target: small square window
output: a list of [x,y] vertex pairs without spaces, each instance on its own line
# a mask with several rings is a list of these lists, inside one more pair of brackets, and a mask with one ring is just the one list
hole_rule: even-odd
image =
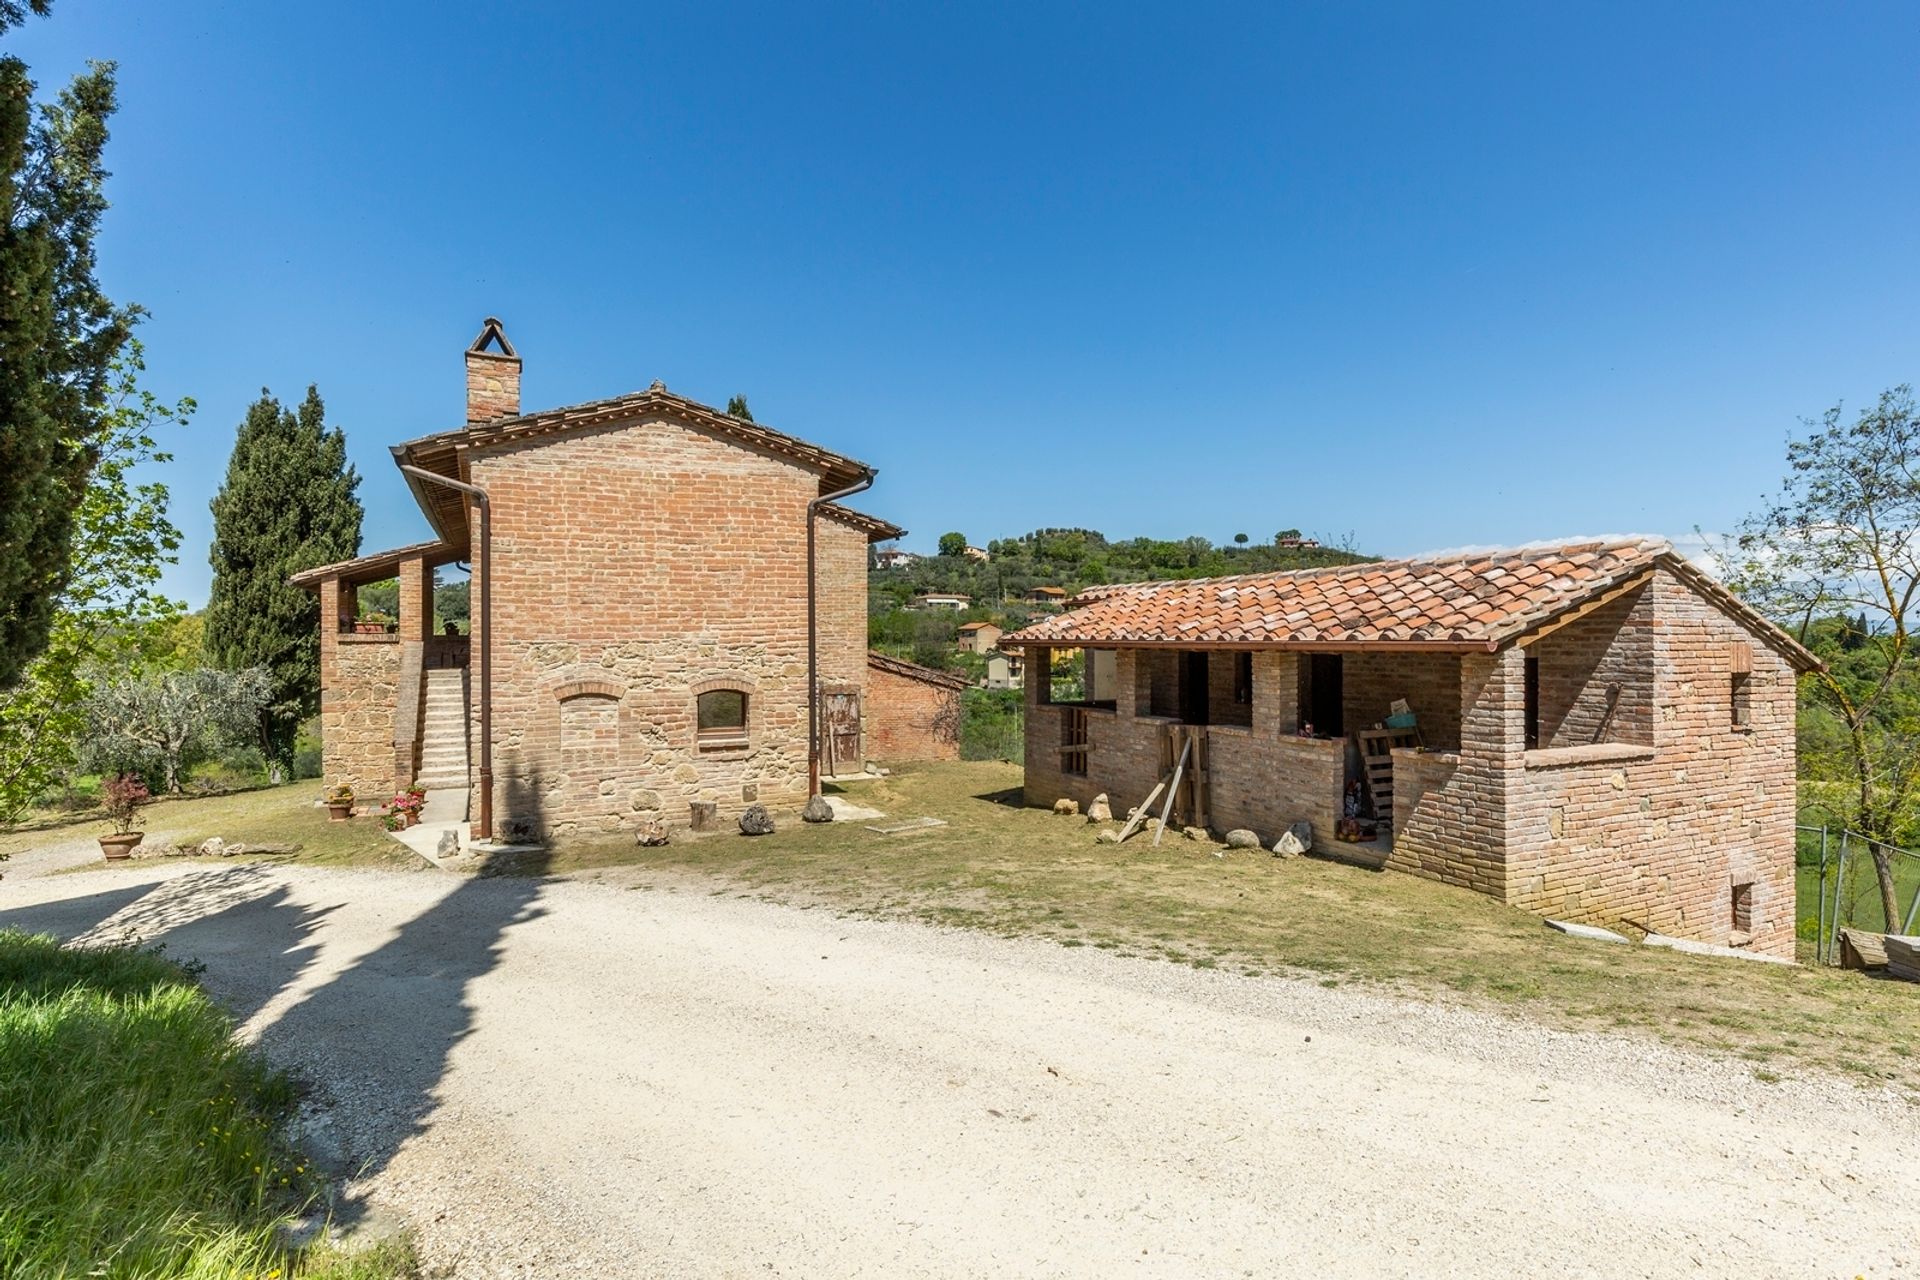
[[1752,677],[1750,672],[1734,672],[1730,678],[1731,724],[1737,729],[1749,728],[1752,722],[1751,695],[1751,683]]
[[1741,933],[1752,933],[1752,912],[1753,884],[1750,882],[1731,886],[1731,926],[1733,931]]
[[741,690],[719,689],[701,693],[697,700],[697,724],[698,736],[704,739],[735,739],[745,737],[747,732],[747,695]]

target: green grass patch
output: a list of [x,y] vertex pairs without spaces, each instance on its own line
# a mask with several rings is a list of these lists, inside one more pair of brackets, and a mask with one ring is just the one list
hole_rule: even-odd
[[233,1040],[231,1022],[183,968],[150,951],[121,948],[65,950],[53,938],[0,929],[0,1275],[23,1277],[213,1278],[319,1276],[372,1280],[411,1273],[403,1250],[383,1258],[289,1257],[276,1245],[275,1224],[312,1201],[319,1178],[278,1135],[294,1099],[290,1083]]

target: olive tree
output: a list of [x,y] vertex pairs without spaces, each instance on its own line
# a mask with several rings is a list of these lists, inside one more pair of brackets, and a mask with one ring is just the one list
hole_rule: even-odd
[[[1802,680],[1802,774],[1832,797],[1837,815],[1871,841],[1893,843],[1912,830],[1920,781],[1920,673],[1914,666],[1912,626],[1920,587],[1920,423],[1910,386],[1884,392],[1877,403],[1849,422],[1838,405],[1806,425],[1806,434],[1787,443],[1788,475],[1775,499],[1740,525],[1728,556],[1730,585],[1816,652],[1828,664]],[[1897,928],[1899,920],[1891,853],[1870,843],[1888,928]]]
[[234,671],[209,669],[165,670],[104,679],[96,684],[86,706],[88,727],[86,757],[104,771],[127,769],[158,772],[168,793],[179,794],[185,768],[196,759],[228,743],[252,739],[260,713],[274,694],[270,677],[263,667]]

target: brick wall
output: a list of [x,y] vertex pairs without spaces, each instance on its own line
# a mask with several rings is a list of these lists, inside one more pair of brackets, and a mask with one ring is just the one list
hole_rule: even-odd
[[[493,653],[496,831],[534,831],[560,837],[621,830],[651,813],[684,824],[691,800],[713,801],[727,814],[755,801],[795,809],[805,800],[807,762],[805,508],[819,490],[815,473],[660,413],[632,423],[555,439],[496,447],[472,455],[471,477],[492,495],[494,563],[475,562],[476,579],[493,576]],[[865,543],[856,530],[824,516],[818,523],[821,595],[820,667],[824,682],[865,685]],[[696,692],[707,687],[738,688],[748,695],[748,740],[705,750],[696,739]]]
[[932,682],[880,666],[868,667],[864,723],[868,755],[879,763],[958,760],[959,736],[962,690],[944,682]]
[[[1545,637],[1528,650],[1537,661],[1539,688],[1539,746],[1557,747],[1606,742],[1651,745],[1656,657],[1654,641],[1656,593],[1644,586]],[[1617,686],[1617,702],[1609,696]]]
[[[1731,898],[1734,884],[1753,884],[1752,949],[1791,957],[1794,931],[1795,672],[1784,659],[1669,573],[1661,570],[1634,608],[1648,613],[1640,628],[1652,653],[1651,748],[1610,759],[1571,759],[1551,751],[1530,753],[1511,823],[1514,852],[1508,900],[1532,910],[1600,922],[1630,920],[1670,934],[1723,944],[1733,941]],[[1736,644],[1751,648],[1751,729],[1732,726],[1730,686]],[[1607,623],[1597,614],[1558,633]]]
[[1342,712],[1348,733],[1384,722],[1395,698],[1405,698],[1413,709],[1425,744],[1438,750],[1458,747],[1461,720],[1459,655],[1408,651],[1400,653],[1372,652],[1348,654],[1342,661]]
[[1461,655],[1458,698],[1460,733],[1458,760],[1418,758],[1418,752],[1395,751],[1393,834],[1388,868],[1507,898],[1507,822],[1523,761],[1524,655],[1511,647],[1499,653]]

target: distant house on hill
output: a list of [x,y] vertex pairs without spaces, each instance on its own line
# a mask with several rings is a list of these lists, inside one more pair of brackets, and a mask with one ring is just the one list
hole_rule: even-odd
[[990,553],[982,548],[970,545],[965,547],[962,554],[968,560],[979,563],[985,563],[991,560]]
[[1321,545],[1317,539],[1294,535],[1276,538],[1275,545],[1282,549],[1310,549],[1317,548]]
[[990,622],[978,621],[960,625],[957,632],[957,648],[977,654],[987,654],[995,649],[1003,632],[1002,628]]
[[946,609],[956,611],[963,611],[971,606],[972,598],[967,594],[930,591],[921,591],[916,594],[913,600],[907,607],[912,610],[929,610]]
[[1064,589],[1056,586],[1037,586],[1032,588],[1023,596],[1027,603],[1039,605],[1058,605],[1066,603],[1070,593]]
[[875,552],[874,558],[875,567],[884,570],[906,569],[921,558],[914,553],[896,548],[890,548]]
[[990,689],[1009,689],[1022,687],[1024,679],[1024,657],[1019,651],[1007,652],[994,651],[986,655],[986,667],[984,687]]

